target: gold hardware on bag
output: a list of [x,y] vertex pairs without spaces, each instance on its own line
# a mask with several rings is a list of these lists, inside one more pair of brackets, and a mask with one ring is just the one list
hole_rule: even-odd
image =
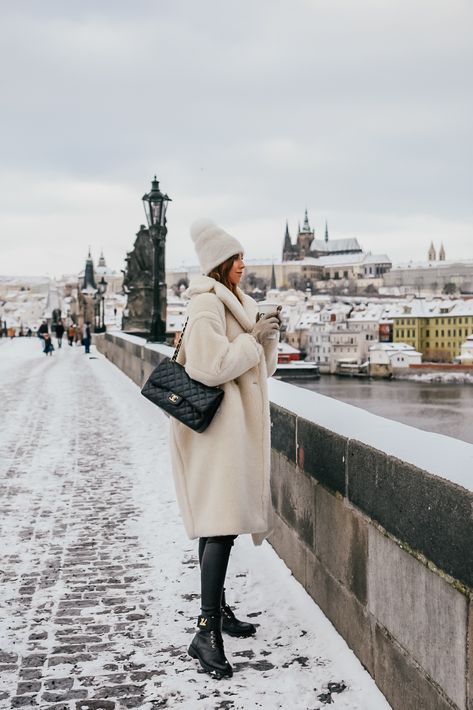
[[179,401],[179,395],[177,395],[173,393],[171,393],[168,398],[170,402],[175,403]]
[[207,619],[205,617],[201,617],[199,624],[199,626],[201,626],[205,627],[207,624]]

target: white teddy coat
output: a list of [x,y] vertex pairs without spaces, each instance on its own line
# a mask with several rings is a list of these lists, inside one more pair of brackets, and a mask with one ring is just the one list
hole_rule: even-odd
[[190,377],[210,386],[223,386],[224,392],[222,403],[211,424],[203,433],[197,433],[171,417],[170,442],[172,465],[178,503],[187,533],[190,538],[251,533],[255,544],[260,544],[270,531],[272,511],[270,489],[270,417],[266,378],[274,373],[277,363],[277,339],[266,340],[263,348],[250,333],[256,321],[257,305],[254,300],[240,291],[243,306],[231,291],[211,277],[201,276],[193,280],[187,292],[191,299],[188,308],[188,322],[177,359],[185,368]]

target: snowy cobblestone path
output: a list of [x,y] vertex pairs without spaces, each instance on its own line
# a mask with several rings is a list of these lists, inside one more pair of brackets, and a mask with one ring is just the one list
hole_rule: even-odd
[[349,649],[267,544],[256,550],[245,536],[239,539],[232,554],[227,587],[229,599],[242,617],[248,614],[259,627],[256,639],[226,639],[226,649],[235,669],[233,680],[216,682],[200,672],[186,652],[197,613],[199,580],[195,543],[185,537],[174,500],[167,445],[168,419],[140,396],[137,386],[98,354],[86,357],[82,348],[64,346],[50,357],[43,356],[36,340],[18,339],[0,343],[0,386],[2,394],[0,417],[0,505],[1,535],[0,562],[0,708],[42,708],[49,710],[119,710],[123,708],[163,708],[248,710],[252,708],[310,710],[331,706],[353,710],[388,710],[389,705]]

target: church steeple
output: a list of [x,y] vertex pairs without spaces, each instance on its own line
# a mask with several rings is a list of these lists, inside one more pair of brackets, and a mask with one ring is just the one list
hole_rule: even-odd
[[304,224],[303,222],[302,232],[305,233],[311,232],[311,231],[308,218],[308,214],[307,209],[305,209]]
[[436,261],[436,253],[435,248],[433,244],[433,242],[432,241],[428,252],[428,261]]
[[286,226],[284,242],[284,248],[286,249],[290,249],[292,245],[291,239],[288,226],[288,222],[286,219]]
[[87,290],[92,289],[96,290],[96,286],[94,272],[94,267],[90,249],[89,247],[88,255],[85,266],[84,276],[82,290]]
[[293,247],[289,231],[288,225],[288,221],[286,219],[286,227],[284,239],[283,250],[283,261],[290,257],[291,252],[292,254]]
[[98,267],[106,267],[106,264],[105,259],[103,253],[103,248],[102,248],[100,256],[98,263]]
[[325,242],[327,243],[329,240],[328,225],[326,220],[325,227]]
[[439,261],[445,261],[446,259],[445,249],[444,248],[443,243],[441,243],[439,254],[438,259],[439,257]]
[[277,289],[275,271],[274,262],[272,263],[271,280],[270,285],[270,289],[273,290]]

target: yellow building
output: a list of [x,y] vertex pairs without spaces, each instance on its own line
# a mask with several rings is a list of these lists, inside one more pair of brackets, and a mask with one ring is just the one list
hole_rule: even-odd
[[473,333],[473,301],[449,301],[443,300],[425,301],[417,300],[408,305],[402,305],[397,313],[392,313],[393,325],[393,341],[407,343],[423,354],[423,360],[430,361],[452,362],[454,358],[460,356],[461,346],[467,337]]

